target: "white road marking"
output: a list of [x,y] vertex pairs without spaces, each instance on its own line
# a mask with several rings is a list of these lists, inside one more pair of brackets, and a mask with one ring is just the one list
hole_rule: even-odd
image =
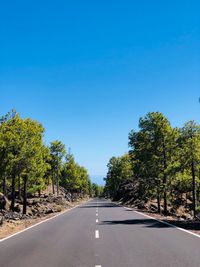
[[[161,223],[177,229],[184,232],[197,237],[200,238],[200,235],[192,232],[188,230],[184,229],[180,227],[178,227],[174,225],[164,221],[157,219],[155,219],[155,218],[148,215],[142,212],[139,212],[132,209],[129,210],[131,210],[136,213],[145,216],[143,217],[147,217],[151,219],[152,219]],[[124,207],[125,209],[130,209],[126,207],[120,204],[112,203],[119,207]]]
[[98,221],[100,220],[96,219],[96,223],[100,222]]
[[135,211],[134,212],[136,213],[144,216],[159,222],[161,223],[177,229],[192,235],[197,237],[200,238],[200,235],[198,234],[196,234],[192,232],[182,228],[176,226],[167,222],[157,219],[154,218],[141,212]]
[[101,267],[101,265],[95,265],[95,267]]
[[47,219],[35,224],[20,231],[9,236],[2,239],[0,239],[0,242],[2,242],[6,240],[16,236],[26,231],[28,231],[28,230],[37,226],[51,220],[72,210],[82,205],[81,203],[80,205],[78,205],[62,212],[52,217]]
[[99,230],[95,230],[95,238],[98,239],[99,239]]
[[126,210],[131,211],[133,209],[125,207],[124,207]]
[[98,217],[98,213],[96,213],[96,217]]

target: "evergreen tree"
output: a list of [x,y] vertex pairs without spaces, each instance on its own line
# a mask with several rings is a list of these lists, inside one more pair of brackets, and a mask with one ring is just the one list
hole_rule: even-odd
[[53,194],[54,192],[54,179],[56,176],[56,180],[57,196],[59,193],[59,178],[61,170],[62,162],[62,160],[66,153],[65,146],[61,141],[55,140],[56,141],[52,141],[50,145],[51,162],[52,176],[52,180]]
[[179,141],[181,150],[180,157],[182,168],[185,170],[189,170],[191,175],[192,192],[193,202],[193,212],[194,218],[196,215],[196,181],[198,178],[199,173],[200,155],[200,126],[199,126],[193,121],[188,121],[181,130],[181,135]]

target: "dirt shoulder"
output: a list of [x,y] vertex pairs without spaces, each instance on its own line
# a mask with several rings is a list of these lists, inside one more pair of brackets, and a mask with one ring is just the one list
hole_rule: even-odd
[[26,218],[22,220],[5,220],[2,226],[0,226],[0,241],[4,238],[14,234],[27,228],[40,222],[45,221],[45,220],[56,216],[57,215],[62,213],[70,209],[86,202],[90,199],[86,198],[84,199],[78,200],[71,203],[66,207],[63,207],[59,212],[55,212],[50,214],[44,214],[40,217],[30,218]]

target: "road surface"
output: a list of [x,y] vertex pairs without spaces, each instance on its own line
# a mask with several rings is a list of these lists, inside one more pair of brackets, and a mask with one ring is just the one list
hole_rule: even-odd
[[0,267],[101,267],[200,267],[200,238],[163,224],[137,213],[115,205],[107,200],[101,199],[94,199],[81,206],[67,212],[55,218],[8,239],[4,241],[0,242]]

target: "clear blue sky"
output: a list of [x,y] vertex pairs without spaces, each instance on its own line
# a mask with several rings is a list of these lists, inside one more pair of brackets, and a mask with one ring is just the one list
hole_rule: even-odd
[[54,0],[12,1],[2,1],[0,11],[0,111],[2,115],[12,108],[16,108],[23,117],[31,117],[40,121],[46,129],[45,138],[47,143],[52,140],[59,139],[71,148],[78,162],[87,168],[92,176],[104,176],[106,172],[106,165],[110,157],[114,155],[120,155],[128,150],[128,134],[131,129],[137,129],[138,119],[149,111],[161,111],[169,118],[173,126],[180,126],[188,120],[193,119],[200,123],[200,105],[198,101],[200,94],[200,1],[187,0],[151,1],[147,0],[113,1],[80,1]]

